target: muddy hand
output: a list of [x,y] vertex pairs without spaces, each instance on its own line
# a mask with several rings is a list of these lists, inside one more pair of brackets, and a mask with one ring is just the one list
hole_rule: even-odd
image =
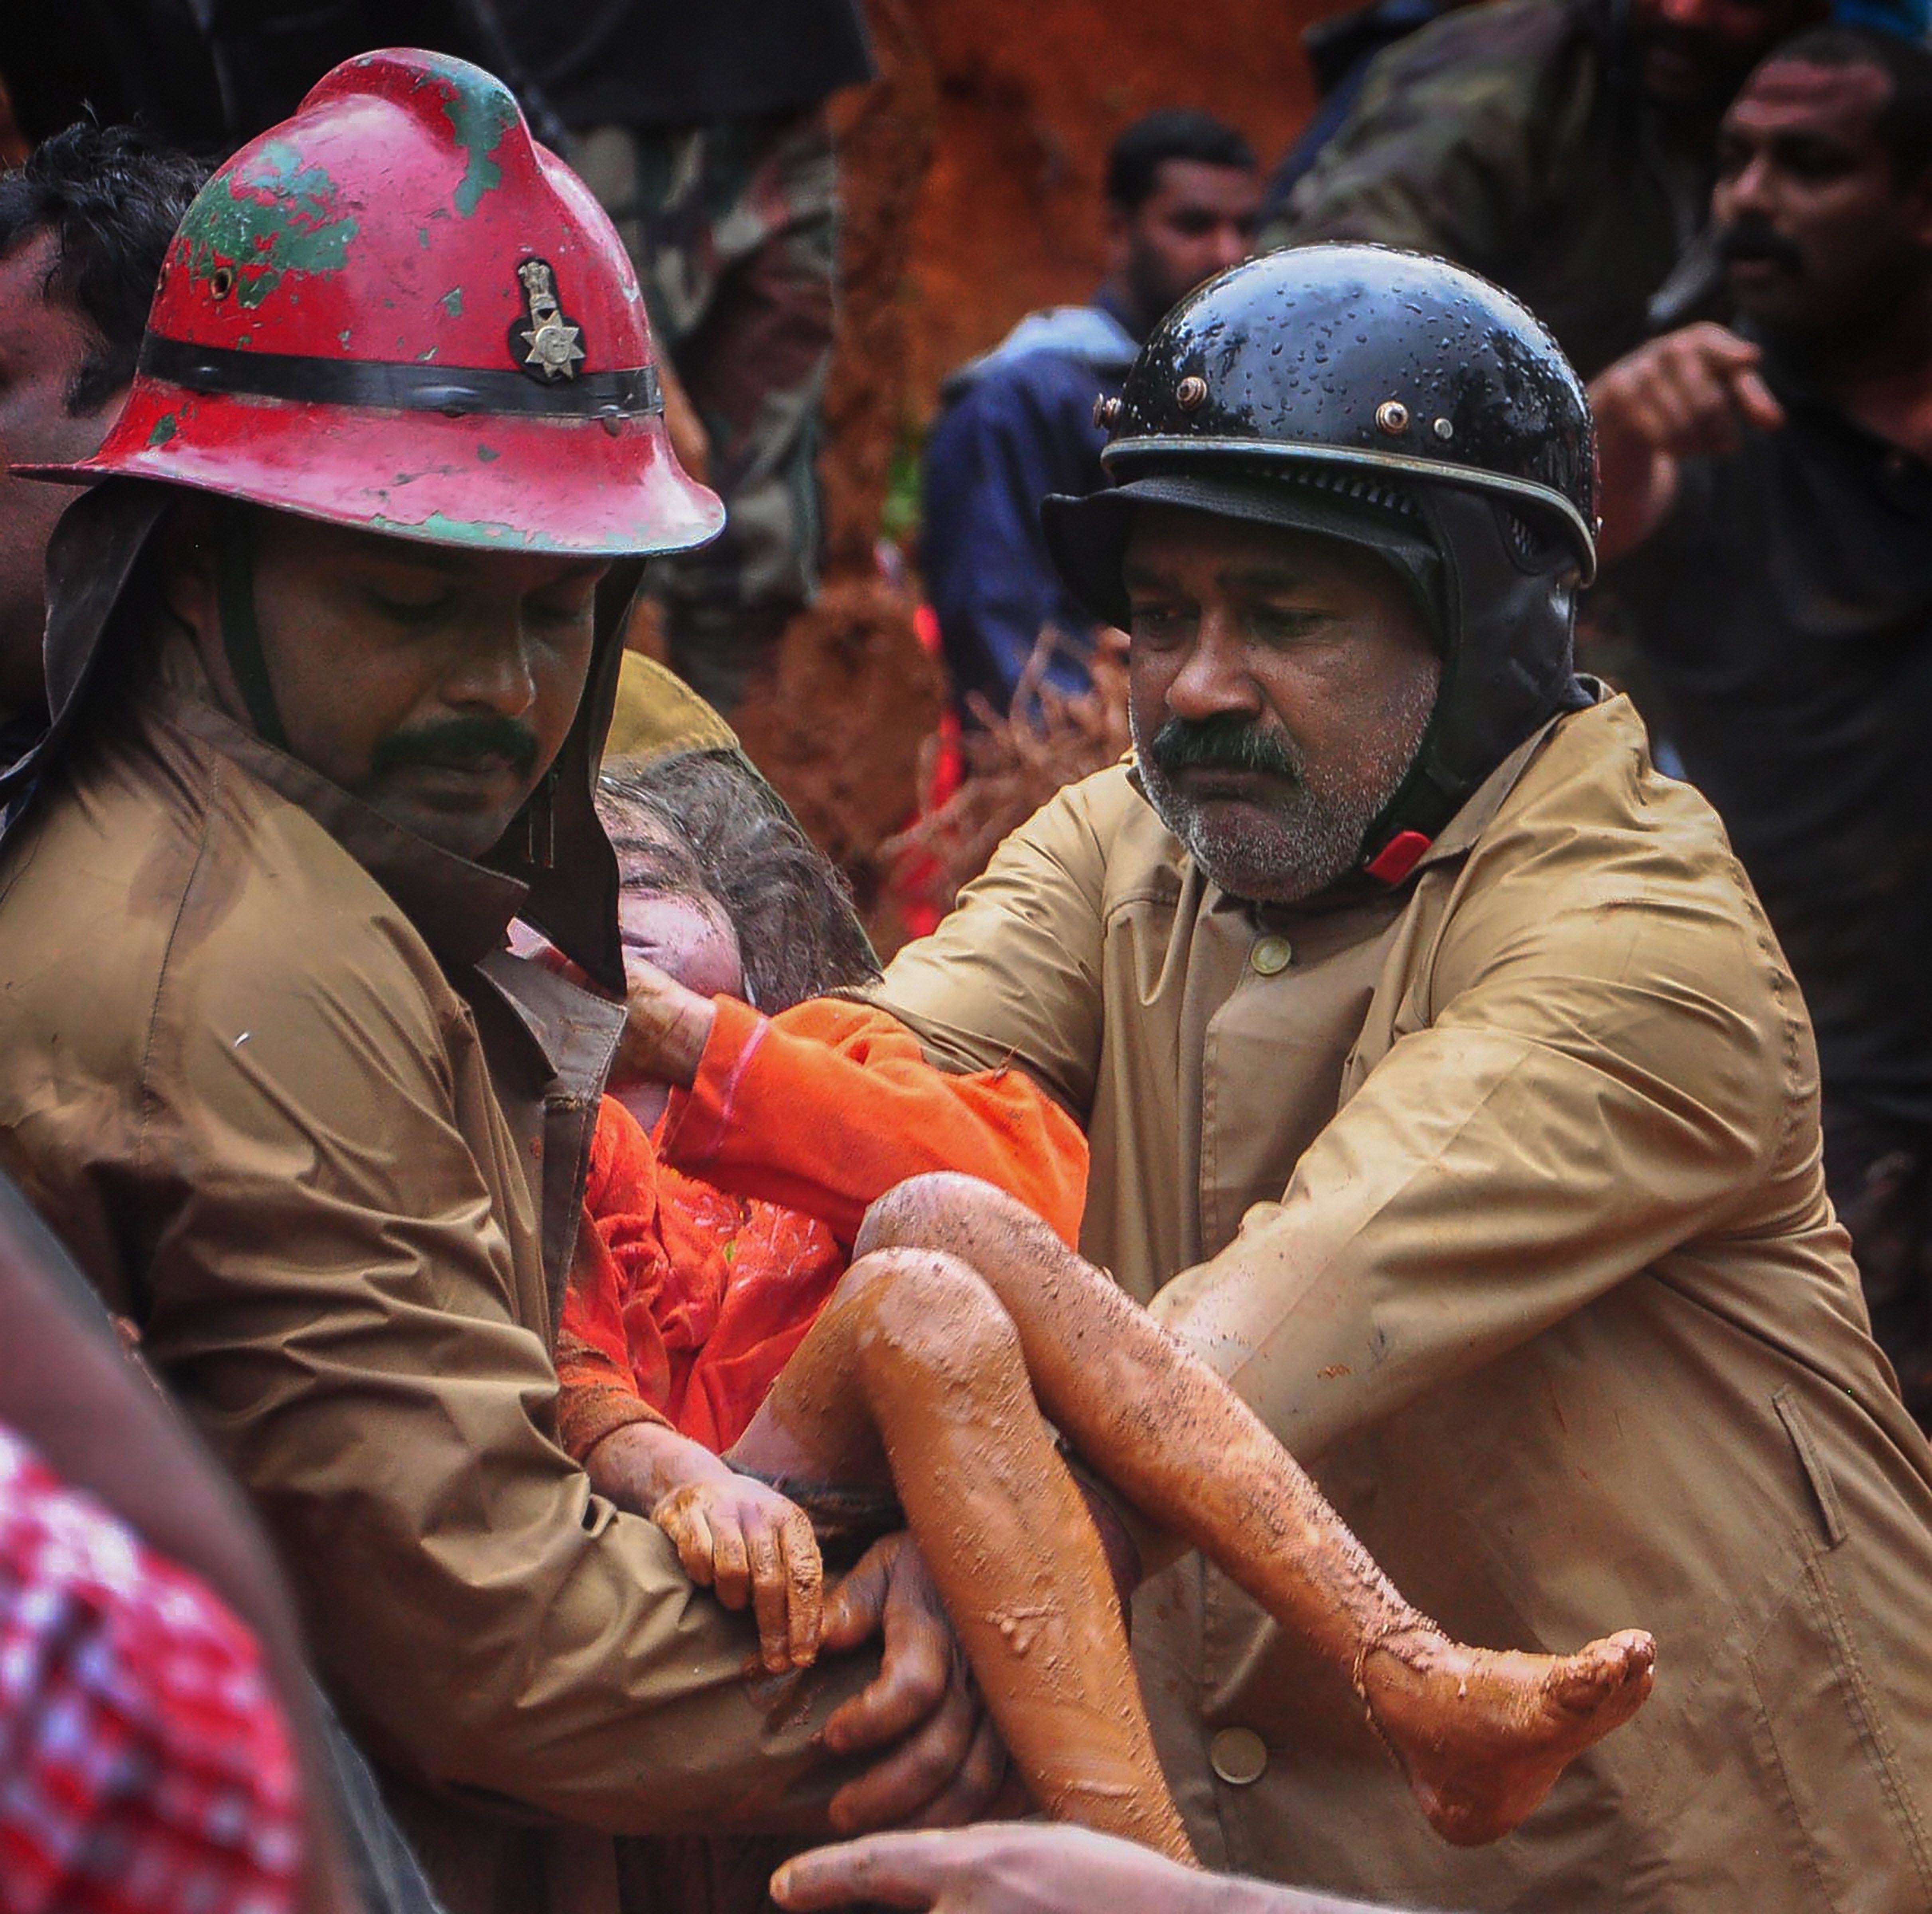
[[766,1671],[776,1674],[809,1667],[818,1656],[823,1630],[824,1583],[822,1562],[810,1523],[802,1511],[776,1490],[752,1478],[735,1475],[722,1481],[707,1480],[683,1485],[664,1495],[651,1511],[651,1520],[671,1538],[692,1581],[712,1589],[721,1604],[735,1610],[752,1607],[759,1632],[760,1658]]
[[688,1089],[694,1081],[716,1015],[712,1000],[691,990],[645,960],[631,952],[626,954],[627,1017],[610,1074],[613,1083],[660,1083]]
[[1374,1725],[1403,1766],[1416,1796],[1436,1830],[1452,1844],[1474,1847],[1510,1832],[1540,1805],[1570,1760],[1630,1718],[1648,1696],[1653,1684],[1656,1646],[1648,1634],[1630,1629],[1592,1643],[1574,1655],[1557,1656],[1469,1649],[1424,1624],[1383,1637],[1363,1655],[1358,1684]]
[[848,1652],[878,1637],[884,1648],[878,1673],[860,1693],[843,1701],[824,1723],[819,1740],[833,1754],[872,1757],[872,1766],[834,1795],[828,1813],[833,1829],[846,1835],[902,1826],[955,1826],[982,1819],[1000,1795],[1008,1772],[1006,1754],[980,1698],[943,1603],[910,1534],[900,1531],[874,1544],[839,1583],[826,1609],[824,1647],[828,1652]]

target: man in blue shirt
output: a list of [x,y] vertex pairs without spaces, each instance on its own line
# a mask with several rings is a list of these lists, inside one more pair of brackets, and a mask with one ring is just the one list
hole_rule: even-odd
[[1207,277],[1238,262],[1250,253],[1260,194],[1255,155],[1240,133],[1204,112],[1169,109],[1138,121],[1117,139],[1108,160],[1108,274],[1090,303],[1030,313],[995,349],[954,373],[943,390],[945,407],[929,436],[925,460],[923,570],[956,697],[964,711],[970,693],[1004,713],[1043,628],[1051,626],[1068,642],[1047,667],[1046,681],[1070,690],[1084,687],[1092,619],[1068,596],[1046,552],[1038,505],[1048,493],[1085,493],[1103,482],[1098,457],[1106,436],[1094,418],[1097,397],[1115,395],[1142,341],[1172,304]]

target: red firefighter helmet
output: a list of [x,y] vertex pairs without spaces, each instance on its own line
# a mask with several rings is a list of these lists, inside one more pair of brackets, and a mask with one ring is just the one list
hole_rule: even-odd
[[292,118],[248,144],[212,177],[190,208],[166,256],[129,400],[98,454],[75,466],[22,469],[79,481],[118,475],[163,481],[346,526],[445,545],[595,556],[687,550],[714,536],[723,523],[719,501],[681,471],[670,448],[647,323],[634,271],[610,221],[580,179],[532,137],[508,90],[476,66],[426,52],[392,49],[352,58],[322,79]]

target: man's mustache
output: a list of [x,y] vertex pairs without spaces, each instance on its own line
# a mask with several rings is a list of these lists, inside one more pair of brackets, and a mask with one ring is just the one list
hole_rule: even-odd
[[1716,237],[1717,250],[1724,260],[1766,259],[1795,275],[1802,274],[1804,263],[1802,253],[1793,242],[1761,220],[1742,217],[1721,230]]
[[1250,720],[1231,715],[1196,721],[1172,716],[1164,721],[1147,747],[1147,756],[1156,770],[1166,774],[1196,768],[1273,774],[1300,782],[1302,771],[1296,756],[1283,738]]
[[378,742],[371,755],[371,772],[379,774],[400,768],[418,765],[461,768],[488,759],[507,760],[520,774],[526,773],[535,765],[539,744],[533,731],[514,720],[478,714],[452,718],[393,733]]

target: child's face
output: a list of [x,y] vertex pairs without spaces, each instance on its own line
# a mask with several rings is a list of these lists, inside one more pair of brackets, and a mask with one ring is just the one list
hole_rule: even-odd
[[639,956],[698,995],[743,996],[746,982],[736,931],[722,907],[709,893],[666,886],[662,867],[646,848],[621,852],[618,914],[621,938],[626,954]]

